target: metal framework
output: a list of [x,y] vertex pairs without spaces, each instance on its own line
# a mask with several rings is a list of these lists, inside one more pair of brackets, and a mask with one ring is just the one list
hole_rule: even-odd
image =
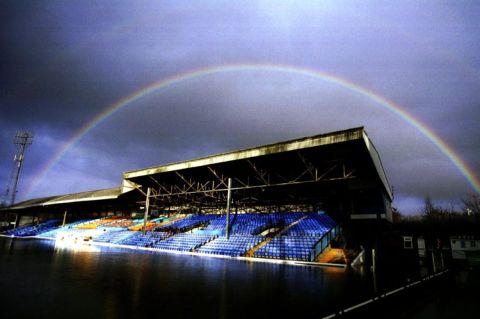
[[[338,209],[345,211],[349,210],[351,199],[355,190],[374,189],[376,193],[383,191],[386,198],[391,198],[391,191],[376,150],[362,127],[351,129],[225,153],[123,173],[125,189],[132,185],[140,191],[144,197],[139,203],[145,204],[147,187],[151,190],[149,198],[151,207],[167,210],[171,209],[197,211],[218,210],[223,211],[228,210],[226,203],[231,204],[234,210],[253,211],[265,211],[266,206],[277,211],[289,210],[293,205],[315,209],[321,206],[344,205]],[[231,191],[231,202],[226,199]]]
[[[270,170],[251,160],[245,160],[240,174],[232,175],[222,171],[218,168],[208,165],[202,168],[203,174],[199,174],[198,169],[194,172],[182,171],[175,171],[166,178],[162,178],[162,175],[152,175],[148,177],[151,193],[148,197],[153,201],[152,205],[157,207],[180,206],[185,204],[209,207],[225,207],[229,186],[228,181],[231,177],[232,185],[231,190],[234,194],[234,201],[236,206],[246,206],[254,204],[261,205],[262,201],[258,198],[263,197],[263,204],[275,204],[280,206],[284,204],[288,205],[292,202],[299,202],[299,197],[293,189],[328,182],[338,182],[350,180],[356,178],[355,170],[346,163],[340,161],[320,163],[316,165],[302,153],[296,153],[301,163],[296,171],[290,169],[288,174],[282,173],[275,170]],[[271,203],[264,196],[270,194],[278,194]],[[142,188],[136,187],[146,196]]]
[[[289,186],[312,183],[343,180],[355,178],[355,170],[346,168],[345,164],[341,165],[341,171],[335,170],[340,165],[334,164],[327,169],[320,171],[316,168],[312,171],[308,168],[293,179],[288,180],[275,173],[281,180],[275,179],[273,175],[265,171],[260,171],[254,166],[252,166],[257,174],[250,178],[242,179],[238,177],[232,178],[237,182],[238,186],[231,187],[233,191],[243,190],[267,188],[283,186]],[[207,197],[215,197],[228,190],[228,186],[225,181],[229,178],[222,175],[216,176],[218,178],[202,182],[196,181],[190,178],[188,179],[179,173],[175,172],[181,179],[184,183],[169,185],[163,184],[153,177],[149,177],[159,186],[156,190],[153,190],[155,198],[168,197],[185,197],[188,195],[202,194]],[[213,172],[214,171],[211,167],[207,167]],[[305,174],[308,172],[312,173],[309,175]]]

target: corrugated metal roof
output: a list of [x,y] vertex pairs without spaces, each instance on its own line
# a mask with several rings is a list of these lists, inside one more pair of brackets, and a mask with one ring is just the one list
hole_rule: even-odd
[[370,154],[370,156],[375,166],[378,175],[380,179],[381,180],[385,190],[391,201],[392,199],[393,201],[393,193],[388,181],[384,168],[379,155],[378,152],[366,133],[365,131],[364,133],[364,138],[365,144]]
[[118,198],[121,193],[121,187],[116,188],[97,190],[59,196],[49,201],[44,204],[45,206],[59,204],[75,202],[101,200]]
[[[344,147],[355,152],[352,143],[356,143],[366,150],[370,161],[373,165],[374,170],[390,200],[394,198],[378,153],[362,126],[349,129],[292,140],[246,149],[227,152],[189,160],[171,163],[127,172],[123,175],[125,185],[126,181],[143,185],[149,183],[156,187],[148,178],[154,176],[157,180],[164,180],[168,184],[174,185],[176,178],[170,176],[176,172],[189,175],[194,181],[206,182],[201,176],[203,168],[220,167],[224,172],[234,167],[234,173],[230,170],[230,175],[239,179],[242,172],[242,163],[263,160],[259,165],[265,170],[269,170],[280,162],[282,167],[275,167],[285,171],[279,171],[272,173],[283,176],[288,175],[288,171],[294,171],[298,161],[289,157],[289,153],[310,153],[310,161],[315,160],[314,156],[320,159],[322,155],[316,156],[311,152],[325,155],[324,151],[334,146]],[[350,153],[350,161],[355,161],[355,153]],[[300,164],[300,169],[304,169],[304,164]],[[203,171],[208,177],[210,173]]]
[[33,199],[21,202],[9,207],[2,209],[5,210],[17,210],[29,208],[56,205],[60,204],[77,202],[88,201],[92,201],[112,199],[116,199],[121,193],[121,187],[115,187],[117,188],[104,189],[84,192],[64,195],[46,197],[42,198]]
[[3,209],[3,210],[18,209],[22,209],[26,208],[43,206],[45,203],[58,197],[59,196],[49,196],[51,197],[46,197],[33,199],[20,202],[9,207]]
[[266,155],[276,154],[289,151],[294,151],[326,145],[362,139],[364,130],[363,127],[359,127],[346,130],[329,133],[282,142],[246,149],[229,152],[183,161],[131,171],[125,172],[123,176],[127,179],[161,173],[222,163],[245,159],[253,158]]

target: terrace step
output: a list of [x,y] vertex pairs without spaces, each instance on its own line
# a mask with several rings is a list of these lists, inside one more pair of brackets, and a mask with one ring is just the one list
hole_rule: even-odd
[[288,225],[284,228],[276,233],[274,236],[270,237],[267,238],[258,244],[248,251],[245,255],[247,257],[253,257],[255,252],[259,249],[267,244],[274,238],[283,234],[302,220],[308,217],[309,216],[303,216],[289,225]]
[[315,261],[317,262],[324,263],[329,263],[346,264],[346,255],[343,249],[339,248],[335,248],[327,247],[322,253],[318,255]]

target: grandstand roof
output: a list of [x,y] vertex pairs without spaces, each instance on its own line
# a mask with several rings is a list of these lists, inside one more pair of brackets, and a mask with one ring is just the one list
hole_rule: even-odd
[[32,199],[20,202],[8,207],[1,210],[19,209],[23,209],[26,208],[43,206],[45,203],[58,197],[59,196],[51,196],[49,197],[45,197]]
[[76,202],[95,201],[111,199],[116,199],[122,194],[120,186],[115,188],[104,189],[71,194],[54,196],[47,197],[34,199],[21,202],[9,207],[3,210],[19,210],[28,208],[48,206],[71,203]]
[[[244,197],[274,196],[278,199],[290,196],[299,196],[300,192],[317,190],[322,184],[324,189],[326,182],[334,183],[349,182],[348,187],[355,187],[356,181],[361,180],[364,185],[380,184],[391,201],[392,193],[377,151],[362,127],[350,129],[246,149],[229,152],[127,172],[123,173],[125,190],[131,185],[141,189],[148,187],[156,189],[155,198],[188,197],[192,201],[192,195],[197,195],[194,199],[201,201],[217,192],[224,193],[227,187],[226,182],[228,177],[233,178],[233,189],[243,193]],[[271,188],[275,188],[275,192],[267,192]]]
[[[4,209],[2,211],[17,210],[41,207],[60,207],[77,203],[91,203],[95,205],[123,198],[123,202],[138,202],[141,198],[130,190],[137,189],[145,195],[148,186],[152,190],[151,196],[157,206],[194,205],[201,207],[224,207],[227,195],[227,179],[231,178],[235,201],[239,205],[249,206],[264,205],[275,205],[308,204],[328,201],[332,198],[340,198],[345,191],[361,191],[371,189],[382,191],[391,202],[393,196],[378,154],[363,127],[350,129],[224,153],[127,172],[123,173],[123,183],[121,187],[28,200]],[[127,192],[133,196],[123,197]]]

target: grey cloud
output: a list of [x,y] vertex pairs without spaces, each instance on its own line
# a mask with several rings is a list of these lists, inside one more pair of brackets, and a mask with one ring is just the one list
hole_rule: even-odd
[[[207,66],[245,62],[294,65],[318,70],[347,79],[394,102],[429,126],[467,161],[475,172],[480,172],[478,152],[480,128],[477,124],[480,74],[478,19],[480,4],[474,3],[405,1],[399,4],[329,2],[321,6],[310,1],[260,1],[247,5],[235,2],[169,3],[138,1],[133,5],[128,1],[76,2],[50,1],[3,1],[0,10],[0,96],[2,144],[9,144],[13,133],[20,129],[36,130],[38,138],[30,150],[30,161],[24,172],[27,183],[80,128],[115,102],[149,84],[172,75]],[[414,128],[372,101],[341,87],[296,75],[239,72],[200,78],[184,82],[139,100],[113,116],[86,135],[51,171],[50,181],[44,181],[41,188],[45,193],[62,188],[71,191],[118,183],[121,170],[135,168],[355,126],[364,125],[379,150],[401,204],[410,210],[426,193],[439,200],[452,200],[471,190],[469,185],[448,159]],[[1,149],[0,180],[6,180],[11,150]],[[64,170],[73,176],[68,182],[56,180]],[[89,175],[89,167],[102,173],[96,177]],[[92,154],[100,156],[102,160],[94,161]]]

